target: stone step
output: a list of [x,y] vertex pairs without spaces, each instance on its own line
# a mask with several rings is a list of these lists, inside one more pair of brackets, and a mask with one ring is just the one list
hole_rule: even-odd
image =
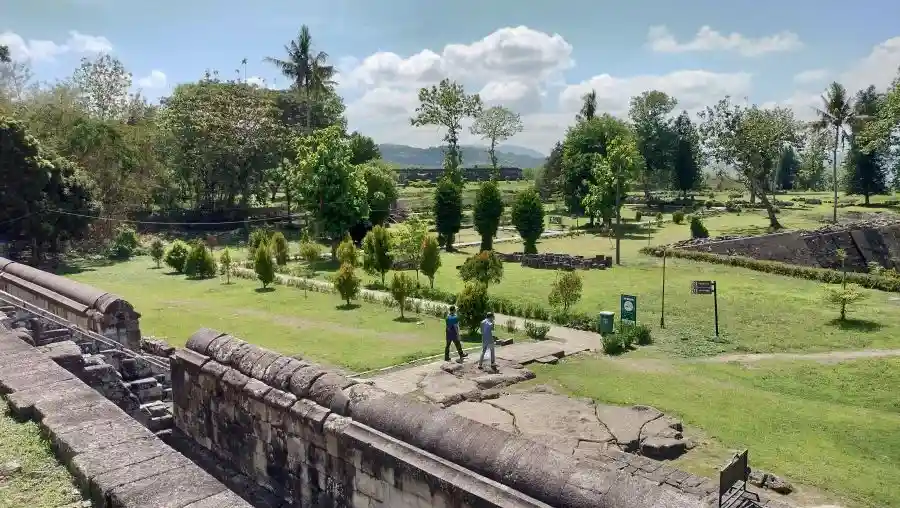
[[150,431],[156,433],[161,431],[170,430],[173,426],[174,420],[172,414],[166,414],[164,415],[150,418],[149,422],[147,426]]
[[157,417],[165,415],[170,413],[170,406],[162,401],[154,401],[142,404],[141,404],[140,408],[142,412],[148,413],[152,417]]
[[147,402],[160,400],[163,395],[163,388],[154,377],[149,377],[127,382],[124,385],[143,402]]

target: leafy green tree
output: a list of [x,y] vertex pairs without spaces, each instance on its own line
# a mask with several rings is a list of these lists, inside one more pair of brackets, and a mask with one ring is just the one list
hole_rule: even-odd
[[374,224],[384,224],[390,215],[391,207],[396,203],[398,196],[396,173],[386,162],[375,160],[357,166],[365,183],[367,191],[366,197],[369,210],[369,220]]
[[463,203],[461,186],[457,184],[449,177],[445,175],[438,182],[434,190],[433,210],[435,221],[435,229],[444,238],[446,251],[452,252],[455,237],[461,228]]
[[349,307],[351,300],[358,296],[360,290],[361,280],[356,276],[354,266],[348,263],[343,263],[340,268],[334,280],[335,287],[343,300],[346,302],[346,306]]
[[610,224],[613,217],[617,216],[629,188],[629,183],[637,177],[641,166],[641,158],[634,141],[633,137],[626,134],[621,137],[614,138],[608,143],[606,156],[594,155],[595,164],[588,193],[584,199],[583,206],[590,216],[600,216],[606,225]]
[[287,264],[289,257],[289,245],[287,240],[282,232],[278,231],[272,234],[269,244],[270,244],[272,253],[278,266],[284,266]]
[[421,88],[418,94],[420,104],[415,111],[415,116],[410,119],[411,125],[416,127],[429,126],[441,127],[446,129],[444,140],[447,144],[446,157],[453,160],[451,164],[445,164],[445,171],[457,185],[462,183],[463,177],[460,167],[462,163],[462,154],[459,147],[459,137],[462,119],[478,117],[482,109],[482,103],[478,94],[470,95],[466,94],[462,85],[445,78],[437,85]]
[[350,151],[349,145],[338,127],[333,126],[316,131],[310,135],[301,137],[296,141],[297,164],[301,171],[299,194],[307,209],[318,223],[322,233],[330,239],[333,253],[350,228],[364,220],[369,214],[366,183],[361,171],[349,163]]
[[180,240],[175,240],[170,246],[165,255],[164,262],[178,273],[183,273],[186,261],[190,252],[190,247],[184,242]]
[[132,227],[125,225],[120,225],[116,231],[116,235],[109,249],[109,256],[111,259],[124,260],[128,260],[138,252],[140,248],[140,241],[136,231]]
[[404,309],[405,309],[407,298],[414,294],[416,287],[416,282],[407,274],[403,272],[393,274],[390,290],[391,295],[397,303],[400,309],[401,319],[405,319]]
[[475,197],[473,216],[474,227],[481,237],[481,251],[488,251],[492,249],[493,238],[496,236],[504,210],[504,205],[498,184],[495,180],[491,180],[482,183]]
[[312,103],[333,88],[335,83],[336,69],[327,63],[329,57],[327,53],[323,51],[316,52],[313,48],[312,37],[308,26],[304,24],[301,28],[298,36],[284,47],[286,58],[266,57],[266,61],[275,65],[284,76],[292,80],[292,86],[295,90],[303,92],[307,101],[306,114],[306,133],[312,132],[313,128],[312,119]]
[[335,259],[341,264],[348,264],[355,268],[359,266],[359,254],[356,246],[348,234],[339,245],[335,253],[336,254]]
[[673,127],[675,135],[675,145],[672,166],[672,179],[674,188],[682,192],[685,197],[688,191],[697,189],[703,181],[702,166],[699,135],[687,112],[683,111],[675,121]]
[[361,134],[358,132],[353,132],[349,137],[349,142],[351,153],[350,162],[354,165],[358,165],[377,160],[381,158],[379,147],[372,138]]
[[691,231],[691,236],[693,239],[704,238],[708,238],[709,234],[708,230],[705,226],[700,218],[696,216],[692,216],[689,227]]
[[390,231],[386,228],[382,226],[375,226],[372,230],[367,233],[363,241],[363,269],[368,273],[372,275],[379,274],[381,279],[381,286],[385,287],[385,277],[387,272],[393,268],[392,239]]
[[263,243],[255,250],[254,269],[258,279],[262,284],[263,289],[267,288],[275,279],[275,265],[272,253],[267,243]]
[[860,140],[860,145],[865,147],[864,151],[868,153],[879,149],[883,150],[892,146],[896,149],[898,139],[896,133],[897,126],[900,125],[900,69],[898,74],[888,88],[877,112],[871,120],[866,125]]
[[[637,147],[644,161],[641,178],[645,194],[649,201],[651,188],[665,186],[672,178],[669,173],[674,169],[676,149],[678,145],[679,137],[670,116],[677,104],[677,100],[663,92],[651,89],[631,98],[629,116],[635,127]],[[689,120],[687,114],[683,113],[684,117]]]
[[535,189],[532,188],[517,192],[512,208],[511,215],[512,222],[523,241],[525,253],[537,253],[536,242],[540,238],[544,231],[544,211],[543,204],[538,193]]
[[151,244],[149,253],[156,264],[156,268],[160,268],[162,259],[165,254],[165,246],[160,238],[155,238]]
[[837,289],[830,286],[826,288],[826,300],[831,303],[840,307],[840,321],[846,321],[847,306],[864,299],[866,295],[858,285],[854,284],[848,284],[846,278],[847,271],[846,262],[846,252],[842,249],[838,249],[836,255],[841,262],[842,274],[841,287]]
[[[305,238],[300,244],[299,250],[299,254],[301,258],[305,263],[303,272],[305,277],[311,279],[315,276],[315,263],[319,261],[321,257],[321,249],[319,245]],[[307,284],[304,284],[304,296],[308,298]]]
[[478,136],[485,140],[489,141],[488,151],[493,171],[493,178],[499,178],[499,171],[498,160],[496,156],[496,150],[497,142],[501,143],[523,131],[523,126],[520,115],[502,106],[495,106],[482,111],[477,115],[473,124],[470,129],[471,134]]
[[777,218],[774,203],[767,198],[765,191],[770,185],[781,151],[786,144],[796,144],[798,140],[797,132],[799,127],[792,110],[785,108],[764,109],[754,105],[749,107],[733,105],[728,96],[699,114],[702,120],[700,131],[706,148],[712,157],[719,162],[736,168],[742,181],[752,193],[759,197],[767,212],[771,229],[778,229],[782,227]]
[[795,150],[792,146],[787,146],[782,150],[778,164],[777,174],[776,178],[777,182],[777,187],[783,190],[793,190],[800,165],[800,161]]
[[476,282],[465,283],[464,289],[457,296],[456,305],[458,315],[460,319],[460,328],[469,332],[470,334],[477,330],[479,323],[484,319],[486,314],[490,309],[487,291],[487,287],[483,284]]
[[481,252],[467,259],[460,268],[460,275],[463,280],[467,282],[475,281],[485,285],[501,283],[503,273],[503,266],[501,261],[494,251],[481,251]]
[[592,89],[590,92],[586,93],[582,96],[582,107],[576,117],[576,122],[588,121],[593,120],[596,116],[598,110],[597,101],[597,91]]
[[832,176],[833,190],[833,222],[837,223],[838,190],[837,157],[838,150],[849,138],[847,128],[855,122],[856,113],[852,101],[843,85],[837,82],[832,82],[822,99],[823,103],[822,108],[817,108],[818,119],[812,126],[819,131],[830,131],[834,133],[832,149],[832,166],[833,172]]
[[[631,134],[630,129],[623,121],[605,113],[604,115],[584,120],[569,128],[563,143],[563,164],[562,187],[567,207],[572,214],[584,213],[583,202],[593,181],[593,170],[596,163],[596,155],[606,156],[608,145],[612,139]],[[590,221],[593,225],[594,217],[590,215]]]
[[821,191],[825,189],[825,164],[828,140],[827,139],[828,135],[822,132],[811,132],[805,137],[800,156],[800,160],[797,175],[797,184],[799,188],[804,190]]
[[108,54],[102,53],[94,59],[82,58],[81,64],[72,77],[72,82],[79,90],[82,107],[91,115],[103,120],[122,119],[126,118],[129,101],[129,93],[132,83],[132,73],[127,72],[122,62]]
[[219,260],[219,264],[221,271],[226,277],[226,284],[231,284],[231,277],[233,269],[233,262],[229,248],[226,247],[222,253]]
[[81,237],[86,231],[99,207],[94,199],[95,189],[76,165],[43,149],[39,142],[26,129],[22,123],[0,115],[0,203],[0,221],[11,240],[26,240],[31,242],[31,254],[34,262],[41,262],[47,249],[59,253],[63,242]]
[[535,181],[535,186],[543,199],[548,199],[560,192],[560,180],[562,176],[563,166],[563,146],[561,142],[557,142],[552,149]]
[[413,215],[401,226],[397,235],[395,245],[396,257],[403,262],[407,263],[412,266],[416,273],[416,283],[418,286],[420,267],[424,253],[423,243],[428,236],[428,226],[426,222],[422,220],[417,216]]
[[434,279],[437,272],[441,265],[440,251],[440,247],[438,242],[434,235],[427,235],[422,243],[422,253],[419,267],[422,272],[429,280],[431,289],[434,289]]
[[554,307],[562,307],[564,313],[568,313],[569,308],[580,300],[582,291],[582,278],[576,271],[565,271],[563,272],[557,272],[557,277],[553,283],[548,298],[549,304]]
[[888,171],[884,149],[874,149],[867,152],[862,145],[862,137],[865,126],[876,117],[884,97],[876,91],[873,85],[857,93],[854,103],[854,112],[855,122],[851,125],[850,146],[849,157],[846,158],[845,189],[848,194],[860,194],[864,196],[866,205],[870,204],[870,196],[874,194],[882,194],[888,192]]
[[217,272],[217,268],[215,259],[211,252],[202,242],[198,241],[193,246],[185,262],[184,269],[184,273],[188,278],[197,279],[204,279],[214,277]]

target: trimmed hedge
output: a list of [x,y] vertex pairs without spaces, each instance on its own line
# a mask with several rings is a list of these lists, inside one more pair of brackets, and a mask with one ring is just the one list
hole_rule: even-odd
[[[838,270],[811,267],[771,261],[759,260],[743,256],[730,256],[704,252],[670,248],[665,255],[669,256],[684,259],[745,268],[757,271],[826,283],[835,284],[842,282],[842,272]],[[846,272],[847,282],[854,283],[866,288],[892,292],[900,292],[900,278],[893,278],[864,273],[852,272]],[[640,249],[641,254],[663,257],[663,247],[644,247]]]

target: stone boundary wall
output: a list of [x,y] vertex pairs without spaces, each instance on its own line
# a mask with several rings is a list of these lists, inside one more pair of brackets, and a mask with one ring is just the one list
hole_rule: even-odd
[[900,269],[900,264],[897,260],[900,256],[900,223],[876,227],[860,227],[818,232],[799,231],[732,239],[713,239],[706,241],[690,241],[674,245],[678,248],[724,255],[735,255],[799,265],[832,269],[841,269],[841,263],[836,254],[838,249],[844,249],[847,255],[846,261],[848,270],[859,272],[866,272],[868,263],[874,262],[886,268]]
[[78,486],[96,508],[155,508],[165,506],[188,508],[252,508],[246,502],[189,460],[168,446],[114,404],[55,362],[51,356],[28,344],[4,329],[0,329],[0,392],[9,403],[16,418],[35,420],[48,438],[57,457],[72,473]]
[[172,372],[176,427],[294,506],[345,507],[481,507],[642,508],[646,507],[693,508],[708,506],[708,502],[675,489],[600,463],[588,464],[538,443],[490,427],[437,407],[395,395],[300,359],[283,356],[213,330],[201,329],[190,338],[186,349],[177,350],[172,360]]

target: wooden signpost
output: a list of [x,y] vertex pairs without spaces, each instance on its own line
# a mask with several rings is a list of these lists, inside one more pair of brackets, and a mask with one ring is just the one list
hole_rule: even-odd
[[696,295],[707,295],[712,294],[714,301],[715,338],[719,339],[719,322],[718,315],[717,296],[716,281],[692,281],[692,293]]

